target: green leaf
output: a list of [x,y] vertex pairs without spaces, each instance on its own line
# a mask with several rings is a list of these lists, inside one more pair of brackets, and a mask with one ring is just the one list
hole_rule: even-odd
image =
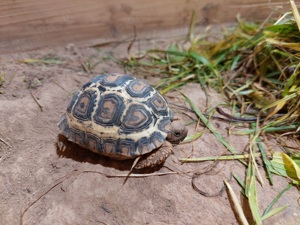
[[262,215],[261,220],[264,220],[270,217],[275,215],[276,214],[277,214],[282,211],[288,207],[288,205],[287,205],[274,209],[263,216]]
[[238,175],[232,174],[235,179],[244,190],[245,188],[245,183],[237,176]]
[[[288,190],[293,186],[293,184],[289,184],[286,188],[281,191],[276,197],[269,205],[264,212],[262,216],[262,220],[267,218],[273,215],[274,215],[271,210],[272,208],[279,199],[283,194],[284,193]],[[286,208],[288,206],[284,206],[281,208],[283,208],[282,210]],[[277,213],[280,212],[279,210]]]
[[280,35],[289,36],[292,34],[295,34],[295,32],[298,32],[298,29],[296,24],[282,24],[278,25],[273,25],[268,27],[264,29],[265,31],[270,32],[276,33],[276,35]]
[[275,152],[273,155],[273,159],[270,161],[272,165],[272,172],[274,172],[281,175],[281,176],[288,177],[294,180],[294,182],[298,183],[299,185],[300,181],[300,169],[299,167],[289,156],[282,152]]
[[271,169],[271,164],[269,160],[268,159],[262,144],[260,138],[256,138],[256,141],[259,149],[261,153],[263,162],[265,166],[267,172],[268,178],[269,179],[271,184],[273,185],[273,181],[271,171],[272,167]]
[[257,198],[256,181],[255,172],[255,168],[252,161],[252,158],[251,158],[248,165],[246,179],[245,193],[248,198],[248,200],[252,215],[256,225],[261,225],[262,223],[261,218],[259,214],[259,210]]
[[236,151],[220,134],[213,126],[209,121],[202,113],[198,107],[188,98],[185,94],[181,93],[184,98],[195,112],[200,119],[214,135],[231,153],[235,153]]
[[194,141],[201,137],[205,131],[205,129],[200,132],[192,135],[187,136],[184,140],[183,142],[189,142]]
[[216,69],[207,58],[193,51],[190,51],[189,55],[194,59],[199,62],[200,62],[204,65],[208,67],[213,73],[214,74],[218,77],[219,77],[219,74],[217,70]]

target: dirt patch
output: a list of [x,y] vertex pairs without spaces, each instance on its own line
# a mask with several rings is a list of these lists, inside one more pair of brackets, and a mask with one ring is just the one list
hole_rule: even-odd
[[[112,52],[117,56],[125,56],[128,43],[98,49],[71,45],[63,47],[27,53],[2,56],[0,63],[0,75],[5,79],[0,89],[0,150],[0,177],[1,181],[0,192],[0,224],[20,224],[20,215],[24,213],[22,219],[23,224],[152,224],[240,224],[232,208],[232,204],[226,192],[214,197],[207,197],[194,190],[191,184],[191,178],[194,173],[208,170],[213,162],[186,164],[179,163],[178,158],[190,155],[194,157],[217,156],[228,152],[208,131],[199,139],[193,143],[181,144],[174,148],[174,156],[170,157],[162,168],[150,172],[161,173],[175,171],[180,173],[128,179],[124,185],[125,177],[108,177],[107,175],[127,174],[132,162],[119,162],[98,155],[74,145],[72,151],[62,154],[56,150],[55,144],[58,132],[57,124],[73,93],[89,80],[97,74],[105,72],[125,72],[106,57]],[[236,194],[238,194],[249,219],[251,214],[246,201],[240,192],[241,189],[231,177],[232,172],[244,179],[245,167],[237,161],[218,162],[210,172],[197,178],[195,183],[199,189],[212,195],[219,192],[223,185],[223,180],[229,180]],[[299,193],[296,188],[292,188],[280,198],[275,207],[290,205],[285,211],[265,221],[265,224],[299,224],[300,212],[298,203]],[[257,186],[261,213],[275,197],[288,183],[284,178],[273,176],[275,186],[270,186],[266,179],[263,186]],[[213,120],[214,125],[223,136],[241,153],[245,150],[248,140],[246,136],[228,136],[229,124],[223,121]],[[198,84],[189,84],[180,90],[189,97],[203,110],[205,106],[205,95]],[[172,107],[176,117],[188,123],[195,117],[192,113],[184,114],[181,108]],[[166,94],[168,101],[179,104],[186,105],[178,92]],[[222,98],[210,89],[210,106],[223,102]],[[46,63],[25,64],[19,61],[26,59],[55,59]],[[195,123],[188,126],[190,135],[201,130],[201,125],[195,132]],[[88,65],[99,62],[93,70],[88,72]],[[272,149],[278,148],[273,140],[269,140]],[[150,83],[155,83],[159,79],[147,77]],[[260,172],[266,176],[262,166]]]

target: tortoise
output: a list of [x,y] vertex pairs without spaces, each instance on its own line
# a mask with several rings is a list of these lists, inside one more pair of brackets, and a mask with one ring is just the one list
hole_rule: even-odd
[[62,116],[58,125],[60,135],[77,144],[96,153],[120,160],[127,159],[131,159],[142,156],[134,167],[136,169],[141,169],[147,167],[153,167],[163,163],[172,153],[173,144],[179,144],[187,135],[187,129],[181,122],[174,120],[173,114],[169,108],[166,100],[157,90],[152,87],[144,80],[137,79],[130,75],[111,73],[97,76],[87,83],[82,86],[81,90],[75,93],[65,112]]

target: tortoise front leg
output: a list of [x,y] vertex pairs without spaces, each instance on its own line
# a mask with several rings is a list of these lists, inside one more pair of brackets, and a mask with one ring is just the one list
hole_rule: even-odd
[[153,167],[162,163],[174,152],[172,150],[173,148],[172,144],[166,141],[158,148],[158,149],[151,153],[147,154],[140,159],[134,168],[137,169],[142,169],[148,167]]

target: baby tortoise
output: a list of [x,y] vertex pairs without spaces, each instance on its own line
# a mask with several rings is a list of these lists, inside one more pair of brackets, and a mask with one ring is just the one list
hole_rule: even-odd
[[179,144],[187,135],[187,129],[184,125],[177,121],[173,121],[173,114],[169,108],[167,102],[160,93],[144,81],[133,77],[129,75],[115,74],[97,76],[89,82],[83,85],[80,91],[74,94],[66,112],[63,115],[58,125],[60,133],[70,141],[75,143],[96,153],[120,160],[134,158],[143,156],[133,168],[140,169],[147,167],[153,167],[164,162],[172,153],[173,144]]

